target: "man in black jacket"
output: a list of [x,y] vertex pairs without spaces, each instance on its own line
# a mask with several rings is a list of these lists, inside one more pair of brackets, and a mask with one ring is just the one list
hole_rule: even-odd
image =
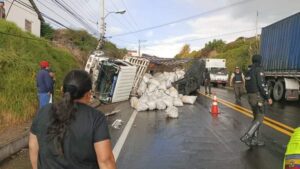
[[267,107],[267,104],[272,104],[272,100],[269,95],[267,84],[266,86],[263,70],[260,64],[261,64],[261,56],[259,55],[254,55],[252,58],[252,65],[248,67],[248,71],[245,77],[246,83],[246,88],[248,96],[248,100],[252,110],[254,118],[251,125],[246,133],[241,137],[241,141],[245,143],[246,145],[251,146],[260,146],[265,145],[263,141],[258,140],[259,132],[259,128],[263,121],[265,112]]
[[211,87],[210,80],[211,82],[210,74],[207,68],[206,67],[204,74],[203,75],[204,79],[205,93],[206,94],[208,94],[207,89],[208,87],[209,91],[209,94],[213,94],[211,92]]

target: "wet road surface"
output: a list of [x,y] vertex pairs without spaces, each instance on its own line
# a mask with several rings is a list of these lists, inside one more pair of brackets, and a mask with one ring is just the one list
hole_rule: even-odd
[[[179,108],[179,119],[166,119],[164,111],[142,112],[138,112],[128,136],[121,150],[117,163],[119,169],[151,169],[155,168],[160,169],[209,169],[213,168],[232,169],[281,169],[286,145],[290,137],[268,126],[264,125],[262,129],[262,139],[266,142],[266,146],[259,148],[250,149],[238,140],[251,122],[251,118],[238,111],[219,103],[221,114],[217,117],[212,117],[209,111],[211,100],[205,96],[200,95],[194,105],[189,105]],[[278,121],[293,127],[297,127],[297,119],[300,119],[298,111],[300,109],[298,105],[294,103],[287,103],[284,107],[282,103],[277,103],[269,109],[275,112],[266,114],[271,118]],[[114,120],[121,119],[125,122],[119,130],[109,126],[114,147],[121,134],[133,111],[129,106],[129,102],[124,102],[115,108],[121,110],[118,114],[107,118],[110,125]],[[1,169],[30,169],[27,153],[20,156],[7,161],[0,166]],[[217,93],[219,98],[234,102],[233,91],[224,89],[212,89]],[[247,109],[248,103],[243,97],[243,104]],[[15,163],[24,164],[16,166]]]

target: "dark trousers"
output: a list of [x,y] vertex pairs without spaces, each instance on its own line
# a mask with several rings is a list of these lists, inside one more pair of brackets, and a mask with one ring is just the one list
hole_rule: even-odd
[[205,85],[205,91],[206,95],[208,92],[207,91],[207,87],[209,91],[209,94],[211,94],[211,87],[210,80],[205,80],[204,87]]
[[[267,105],[265,101],[260,95],[259,93],[252,93],[248,94],[248,100],[250,105],[253,112],[253,116],[254,116],[252,123],[250,127],[250,129],[252,128],[254,129],[254,133],[250,132],[249,134],[253,135],[253,134],[259,130],[259,128],[263,122],[265,112],[267,111]],[[258,127],[255,127],[255,125],[258,125]]]
[[243,83],[235,83],[234,85],[234,89],[236,102],[241,102],[241,98],[243,91],[244,87]]

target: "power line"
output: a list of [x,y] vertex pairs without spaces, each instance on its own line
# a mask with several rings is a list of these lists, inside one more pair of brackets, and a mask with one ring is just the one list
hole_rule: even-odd
[[[85,6],[87,10],[80,10],[80,9],[84,8],[81,6],[77,4],[80,4],[80,2],[76,1],[79,3],[74,3],[75,0],[67,0],[71,3],[72,3],[75,8],[78,9],[78,11],[86,12],[84,13],[87,14],[88,17],[95,18],[95,14],[94,16],[93,13],[90,12],[94,12],[92,11],[94,10],[87,5],[85,5]],[[87,2],[86,4],[88,4]],[[90,9],[92,10],[89,10]]]
[[134,18],[131,14],[131,13],[127,7],[127,6],[124,0],[121,0],[125,8],[129,15],[129,18],[130,16],[137,29],[139,29],[138,25]]
[[[68,5],[65,1],[61,0],[61,2],[60,2],[56,0],[51,0],[57,3],[59,7],[60,7],[65,10],[70,14],[83,25],[83,26],[94,33],[96,33],[92,31],[94,31],[96,30],[85,21],[87,20],[83,20],[85,19],[80,16],[82,15],[80,15],[76,12],[75,11],[73,8]],[[97,30],[96,31],[97,33]]]
[[[18,5],[14,3],[12,3],[12,1],[6,0],[7,2],[11,3],[14,6],[18,7],[18,8],[23,9],[24,11],[26,11],[34,15],[36,15],[35,11],[33,13],[32,10],[30,9],[30,11],[29,10],[27,10],[28,8],[26,7],[27,9],[23,8],[24,6],[22,4],[20,4],[21,6]],[[14,0],[15,2],[18,2]],[[18,3],[19,3],[19,2]],[[22,6],[22,7],[21,7]]]
[[[65,18],[61,17],[62,16],[55,11],[50,8],[40,1],[38,1],[39,3],[50,11],[52,12],[62,19],[68,23],[73,27],[75,26],[73,25],[71,24],[73,23],[71,23],[67,20]],[[46,1],[45,0],[45,2],[46,2]]]
[[[133,24],[132,26],[132,24],[127,18],[125,14],[124,20],[128,23],[128,25],[134,29],[132,29],[133,31],[137,30],[134,26]],[[117,6],[114,2],[113,0],[110,0],[111,4],[112,4],[116,11],[120,11],[119,10]]]
[[[29,12],[30,14],[32,10],[33,12],[36,12],[31,6],[21,1],[17,0],[14,1],[16,2],[22,6],[30,10],[31,10],[31,11],[29,11],[23,8],[18,6],[19,5],[13,4],[13,5],[18,7],[24,10]],[[41,12],[40,12],[44,17],[56,23],[57,24],[58,24],[63,27],[67,29],[71,29],[69,28],[63,24],[56,20],[52,18]],[[9,0],[8,2],[10,2]]]
[[240,33],[248,32],[253,31],[257,28],[253,28],[251,29],[243,30],[239,31],[226,33],[215,35],[210,36],[201,38],[197,38],[188,40],[176,41],[177,42],[163,43],[149,44],[145,44],[145,46],[155,46],[164,45],[173,44],[186,42],[190,42],[202,40],[214,38],[218,37],[222,37],[235,34]]
[[156,29],[170,25],[177,23],[183,22],[192,19],[197,18],[201,16],[216,12],[222,10],[232,7],[240,5],[250,1],[253,1],[251,0],[242,0],[244,1],[240,1],[236,3],[235,3],[225,6],[208,11],[202,13],[187,17],[176,20],[162,24],[145,28],[138,30],[130,32],[119,34],[114,35],[111,37],[123,36],[137,33],[150,30]]
[[77,13],[67,4],[62,0],[61,1],[60,3],[58,0],[51,0],[54,2],[62,9],[66,11],[78,21],[83,26],[87,29],[91,31],[91,32],[95,34],[98,31],[95,29],[91,26]]

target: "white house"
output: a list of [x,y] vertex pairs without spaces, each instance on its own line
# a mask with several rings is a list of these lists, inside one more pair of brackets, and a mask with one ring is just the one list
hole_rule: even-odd
[[137,51],[135,50],[128,50],[126,56],[130,56],[137,57],[139,56]]
[[5,9],[7,18],[5,18],[9,21],[16,23],[19,27],[25,31],[31,32],[33,34],[39,37],[40,37],[41,31],[41,22],[43,22],[44,21],[42,16],[40,12],[35,4],[33,0],[5,0]]

